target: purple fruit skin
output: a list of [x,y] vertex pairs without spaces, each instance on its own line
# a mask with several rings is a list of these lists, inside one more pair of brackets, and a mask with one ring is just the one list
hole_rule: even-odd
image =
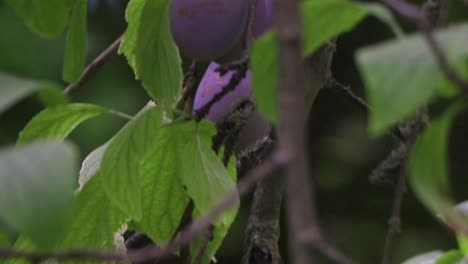
[[240,40],[247,22],[250,0],[170,0],[169,19],[172,36],[182,53],[194,59],[202,61],[209,61],[217,59],[221,57],[231,50]]
[[274,20],[273,13],[273,0],[257,0],[257,5],[254,26],[253,24],[253,29],[254,37],[257,38],[261,36],[264,33],[273,27]]
[[[222,76],[216,71],[221,65],[212,62],[208,67],[199,85],[195,96],[193,109],[194,113],[211,101],[214,96],[222,91],[222,90],[229,82],[234,72],[231,71]],[[226,115],[232,111],[243,99],[251,99],[251,74],[249,70],[245,77],[234,90],[225,95],[222,99],[213,105],[205,118],[215,123],[220,123]]]

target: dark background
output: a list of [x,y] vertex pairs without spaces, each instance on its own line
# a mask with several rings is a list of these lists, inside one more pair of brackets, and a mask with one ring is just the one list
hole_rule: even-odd
[[[322,91],[318,97],[310,119],[310,144],[312,171],[317,188],[317,197],[321,224],[332,241],[360,263],[380,263],[388,218],[391,213],[394,186],[388,184],[374,185],[369,182],[368,177],[373,168],[384,158],[394,145],[390,137],[374,139],[367,134],[367,114],[345,97],[330,91]],[[0,71],[35,79],[60,81],[64,44],[64,36],[56,40],[45,40],[30,32],[4,3],[0,1]],[[115,56],[86,86],[72,94],[72,101],[100,104],[131,114],[136,113],[149,99],[142,87],[134,78],[131,70],[122,56]],[[397,263],[413,255],[436,249],[448,249],[456,247],[456,241],[450,232],[444,227],[423,207],[409,190],[405,198],[402,213],[402,234],[396,239],[395,252]],[[362,83],[353,58],[355,51],[361,47],[393,38],[385,25],[373,18],[366,18],[352,31],[339,37],[333,67],[333,74],[339,81],[350,86],[360,95],[364,94]],[[102,1],[94,12],[89,15],[89,45],[88,60],[92,59],[119,36],[125,29],[124,10],[127,0]],[[468,144],[468,114],[462,114],[455,124],[450,141],[450,159],[452,183],[457,201],[468,200],[467,148]],[[78,127],[71,136],[71,140],[80,146],[82,157],[111,137],[123,124],[123,120],[110,116],[103,116],[88,121]],[[30,97],[0,116],[0,147],[14,144],[18,134],[32,116],[45,107],[36,97]],[[218,255],[219,263],[239,263],[242,255],[243,235],[250,202],[250,196],[243,201],[242,209]],[[450,4],[449,24],[468,18],[468,8],[460,1],[452,0]],[[282,249],[285,256],[287,235],[283,220]],[[414,27],[401,20],[406,30],[413,31]],[[433,107],[432,115],[437,115],[439,108]],[[110,6],[105,3],[114,1],[117,5]]]

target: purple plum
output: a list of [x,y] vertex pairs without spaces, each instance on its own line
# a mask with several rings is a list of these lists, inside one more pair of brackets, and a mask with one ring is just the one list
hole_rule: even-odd
[[273,0],[258,0],[256,10],[255,21],[253,25],[253,33],[256,38],[261,36],[261,35],[273,27]]
[[[215,95],[222,91],[222,90],[229,82],[235,71],[230,71],[223,75],[216,71],[220,66],[219,64],[212,62],[208,67],[199,85],[195,96],[193,109],[194,113],[212,100]],[[230,113],[239,103],[246,99],[251,99],[251,80],[250,71],[248,71],[245,77],[234,90],[225,95],[222,99],[213,105],[205,118],[215,123],[220,123],[226,115]]]
[[250,0],[171,0],[169,10],[170,27],[173,38],[178,46],[182,53],[194,59],[202,61],[210,61],[218,59],[224,56],[228,53],[240,42],[246,26],[250,4]]

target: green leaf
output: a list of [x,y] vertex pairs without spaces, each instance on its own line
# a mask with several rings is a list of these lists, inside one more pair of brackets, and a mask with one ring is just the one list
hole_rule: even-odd
[[62,86],[55,83],[48,83],[48,88],[40,89],[38,93],[39,98],[42,103],[46,106],[48,107],[52,107],[60,105],[69,103],[70,100],[64,92]]
[[86,62],[87,40],[87,0],[76,0],[72,12],[67,36],[64,60],[63,73],[63,79],[68,82],[73,82],[78,80],[85,66]]
[[[437,92],[442,74],[433,54],[429,49],[427,44],[419,33],[400,40],[396,40],[361,49],[357,54],[357,60],[362,77],[365,83],[369,104],[373,110],[370,114],[370,132],[375,135],[381,134],[397,122],[412,115],[421,107],[430,102]],[[435,35],[444,49],[450,63],[455,63],[468,57],[468,24],[454,26],[440,31]]]
[[468,256],[468,236],[460,235],[456,237],[458,238],[457,239],[460,250],[462,251],[465,256]]
[[144,87],[151,97],[163,106],[166,110],[170,109],[176,100],[182,85],[182,72],[180,55],[170,33],[168,15],[168,0],[131,0],[128,6],[126,16],[128,23],[128,27],[123,39],[119,52],[124,54],[134,71],[136,78],[142,81]]
[[125,216],[106,196],[102,183],[99,179],[102,175],[98,173],[91,178],[77,195],[75,199],[75,204],[71,220],[66,231],[64,238],[57,249],[63,250],[76,249],[111,249],[116,247],[115,237],[125,230],[122,229],[127,220]]
[[271,122],[276,123],[278,118],[277,105],[277,92],[278,82],[277,78],[278,70],[277,46],[276,42],[276,34],[271,31],[266,33],[254,43],[251,58],[251,64],[253,91],[256,103],[259,109]]
[[[212,240],[208,244],[208,246],[203,255],[202,259],[202,263],[210,263],[216,252],[217,252],[228,232],[232,223],[233,222],[228,222],[227,225],[219,225],[215,227],[213,234]],[[198,251],[206,239],[206,232],[204,233],[202,232],[194,241],[191,245],[191,252],[192,258],[195,258]],[[231,159],[228,165],[227,169],[230,176],[235,182],[237,179],[237,174],[236,163],[235,159]],[[231,209],[229,209],[234,216],[239,208],[235,207]],[[201,215],[197,209],[195,212],[195,216],[196,218]]]
[[142,180],[138,173],[140,162],[154,147],[157,143],[157,137],[158,131],[162,124],[162,112],[160,107],[151,107],[143,110],[123,128],[114,137],[104,154],[101,166],[101,178],[107,194],[111,201],[115,203],[126,215],[136,221],[140,220],[142,216],[142,204],[143,200],[142,187]]
[[[211,139],[215,132],[213,125],[206,122],[198,124],[191,122],[185,122],[166,126],[162,130],[160,136],[160,142],[165,142],[167,146],[159,146],[142,165],[148,164],[147,172],[153,172],[144,176],[149,179],[159,175],[155,182],[147,181],[145,185],[154,187],[148,190],[149,197],[144,200],[153,202],[151,210],[146,207],[144,211],[153,213],[144,216],[142,222],[146,222],[147,227],[143,231],[151,231],[151,238],[167,241],[176,229],[185,208],[187,200],[183,186],[187,187],[186,192],[195,203],[194,218],[198,218],[209,211],[235,189],[235,179],[234,162],[231,162],[228,171],[223,165],[211,148]],[[208,263],[221,244],[231,225],[237,212],[238,204],[224,213],[215,223],[214,237],[209,243],[203,258],[203,263]],[[199,247],[207,237],[203,232],[191,245],[192,256],[195,257]],[[150,220],[155,219],[162,219],[160,224]],[[165,233],[165,237],[158,237]],[[142,224],[137,227],[142,228]]]
[[[14,249],[21,250],[37,250],[37,248],[34,244],[30,239],[23,235],[22,235],[18,237],[13,246]],[[0,263],[5,264],[28,264],[31,262],[23,259],[8,259],[3,262],[0,262]]]
[[116,237],[119,237],[127,220],[124,214],[108,199],[101,181],[99,178],[102,177],[99,172],[100,163],[103,155],[110,142],[108,142],[93,151],[84,160],[80,171],[79,184],[79,188],[75,198],[75,205],[73,210],[72,219],[69,224],[64,238],[57,249],[63,250],[78,249],[111,249],[116,247]]
[[10,226],[31,238],[39,247],[49,248],[55,244],[62,235],[68,219],[72,205],[73,191],[75,184],[75,177],[77,154],[74,147],[66,143],[37,143],[15,148],[10,148],[0,151],[0,204],[1,218]]
[[10,235],[4,230],[0,229],[0,247],[10,247],[12,243],[12,241]]
[[448,166],[448,137],[451,125],[455,116],[464,106],[460,103],[453,106],[440,117],[429,124],[427,128],[414,145],[410,156],[408,169],[409,173],[409,181],[416,194],[423,203],[436,214],[440,214],[444,217],[452,209],[453,205],[449,183]]
[[33,93],[44,89],[48,89],[54,85],[49,82],[31,80],[17,77],[11,75],[5,74],[0,72],[0,113],[1,113],[10,107],[15,103]]
[[[461,91],[459,87],[455,84],[448,80],[443,76],[441,76],[440,81],[439,89],[438,91],[440,95],[448,98],[452,98],[459,95]],[[468,79],[468,57],[466,60],[462,60],[457,62],[453,65],[455,69],[459,74],[459,76],[463,79]]]
[[374,16],[386,24],[397,37],[403,37],[404,33],[397,21],[390,10],[387,7],[380,3],[362,3],[361,5],[365,8],[370,15]]
[[54,139],[61,140],[68,136],[76,126],[86,120],[109,111],[107,109],[99,106],[87,104],[69,104],[67,105],[61,105],[45,109],[37,115],[30,121],[19,135],[18,144],[22,144],[41,139]]
[[[182,169],[182,183],[186,186],[188,195],[193,199],[196,208],[202,215],[208,212],[227,195],[236,190],[236,186],[234,181],[228,171],[211,148],[211,144],[212,136],[216,133],[213,125],[207,122],[202,122],[196,126],[189,122],[183,129],[185,135],[182,154],[181,171]],[[237,211],[237,206],[234,209],[227,212],[220,217],[214,224],[217,226],[229,226],[233,221]]]
[[[234,183],[233,176],[229,174],[211,149],[211,138],[214,132],[212,124],[203,123],[200,128],[193,122],[172,124],[162,127],[158,137],[158,144],[148,156],[142,160],[141,171],[144,188],[143,210],[144,214],[142,220],[136,223],[137,229],[147,234],[157,243],[165,243],[172,237],[177,228],[188,202],[186,191],[195,202],[195,218],[206,212],[233,190]],[[220,245],[228,230],[237,210],[237,206],[223,216],[221,223],[216,227],[214,240],[210,242],[205,258],[210,258]],[[183,190],[185,184],[187,191]],[[232,172],[232,165],[229,171]],[[187,162],[191,164],[183,165]],[[198,164],[193,167],[193,163]],[[153,219],[158,219],[157,223]]]
[[79,190],[81,190],[89,180],[97,174],[100,168],[102,160],[102,158],[109,145],[111,141],[110,139],[109,141],[94,150],[85,158],[83,162],[80,170],[78,182],[79,186]]
[[435,263],[436,264],[462,264],[461,260],[463,259],[463,255],[460,251],[456,250],[451,250],[446,252],[438,258],[437,259]]
[[[208,244],[208,246],[205,251],[202,258],[202,263],[210,263],[213,257],[221,245],[229,230],[231,222],[229,225],[217,226],[215,227],[212,238]],[[196,238],[190,245],[192,260],[196,257],[198,252],[200,248],[205,242],[207,238],[207,232],[203,232],[196,237]],[[196,216],[200,216],[200,213],[197,211],[195,211]],[[233,213],[235,213],[237,209],[233,209]]]
[[[124,229],[127,219],[118,208],[114,206],[107,197],[99,179],[99,166],[97,166],[97,170],[83,169],[89,165],[90,161],[96,159],[100,160],[103,150],[108,144],[106,144],[97,149],[90,154],[83,163],[81,168],[80,177],[88,178],[86,182],[81,182],[80,187],[75,196],[72,215],[65,231],[63,237],[54,249],[56,251],[76,250],[77,249],[98,250],[111,249],[116,248],[116,240]],[[15,244],[15,248],[31,251],[36,251],[37,247],[28,239],[21,235]],[[27,261],[17,260],[12,260],[7,264],[17,264],[28,263]],[[70,263],[96,263],[89,261],[74,261]]]
[[[357,24],[366,14],[366,10],[358,4],[345,0],[315,0],[313,1],[307,1],[301,4],[301,9],[303,18],[304,34],[304,48],[303,55],[308,56],[328,40],[339,34],[349,30]],[[278,50],[276,36],[276,32],[268,32],[255,42],[252,51],[252,79],[256,101],[260,110],[271,122],[277,122],[277,109],[278,63],[277,52]],[[306,98],[306,100],[311,100],[311,98]]]
[[58,37],[65,29],[68,23],[70,10],[73,4],[73,0],[5,0],[6,3],[11,6],[14,10],[24,21],[29,28],[43,37],[52,38]]
[[176,231],[189,200],[185,192],[183,184],[181,180],[182,176],[181,164],[185,161],[182,158],[183,143],[179,139],[184,137],[184,129],[177,125],[169,125],[162,127],[157,139],[157,144],[152,152],[147,157],[142,160],[140,171],[143,189],[143,216],[141,221],[136,222],[137,230],[145,233],[154,241],[158,244],[163,244],[170,240]]

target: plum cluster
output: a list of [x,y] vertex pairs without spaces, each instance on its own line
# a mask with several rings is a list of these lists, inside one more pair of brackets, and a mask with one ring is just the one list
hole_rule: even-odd
[[[232,61],[238,59],[242,56],[252,0],[171,0],[169,11],[170,28],[174,40],[183,54],[197,61],[210,61],[208,67],[198,86],[193,105],[194,114],[213,100],[216,94],[219,94],[228,84],[237,70],[231,70],[222,73],[218,70],[222,67],[219,63],[227,64]],[[229,127],[236,126],[232,124],[233,115],[242,113],[241,105],[247,101],[252,101],[251,94],[251,74],[248,70],[243,78],[235,88],[215,103],[204,117],[218,125],[218,129],[228,123]],[[240,149],[255,142],[258,138],[262,138],[269,129],[269,123],[257,112],[255,111],[244,117],[242,131],[238,131],[240,135],[235,148]],[[272,0],[258,0],[255,17],[252,27],[252,34],[257,38],[272,27],[273,19]]]

